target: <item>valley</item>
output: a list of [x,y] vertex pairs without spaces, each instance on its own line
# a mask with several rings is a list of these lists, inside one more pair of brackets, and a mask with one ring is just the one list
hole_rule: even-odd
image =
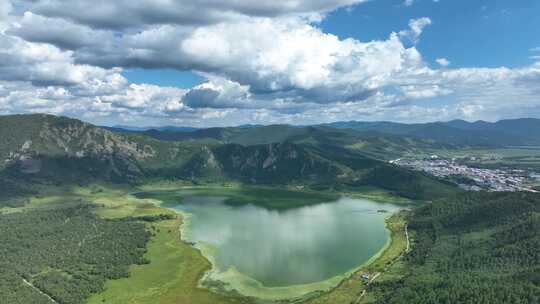
[[[8,297],[10,303],[87,303],[339,303],[429,303],[428,292],[413,293],[419,281],[427,280],[433,284],[448,279],[452,286],[429,285],[439,289],[439,299],[462,303],[467,297],[480,304],[474,294],[460,292],[459,273],[463,272],[473,290],[482,290],[490,304],[498,302],[498,290],[476,282],[487,279],[500,288],[505,280],[518,280],[520,285],[510,292],[525,303],[534,300],[539,287],[533,273],[540,265],[534,249],[538,243],[538,194],[521,192],[472,192],[461,189],[458,181],[430,172],[420,172],[388,162],[392,159],[433,154],[462,156],[462,165],[473,166],[472,162],[481,161],[478,167],[495,170],[521,160],[534,161],[536,151],[512,148],[461,147],[452,142],[433,142],[422,139],[319,127],[281,127],[279,134],[262,127],[234,131],[232,137],[159,139],[140,132],[110,131],[75,120],[45,115],[0,117],[0,159],[0,225],[4,227],[2,255],[8,258],[1,264],[0,295]],[[14,123],[26,126],[17,132],[5,127]],[[528,268],[520,268],[511,263],[516,260],[526,263]],[[481,155],[503,155],[487,159]]]
[[159,1],[95,0],[0,0],[0,304],[540,304],[540,1],[360,0],[163,0]]

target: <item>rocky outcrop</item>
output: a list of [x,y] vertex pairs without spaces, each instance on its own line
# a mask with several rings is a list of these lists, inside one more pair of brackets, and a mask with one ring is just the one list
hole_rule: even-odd
[[[27,124],[20,130],[15,129],[11,130],[6,129],[0,130],[6,142],[3,147],[0,142],[0,155],[3,159],[0,165],[0,169],[7,168],[13,173],[18,173],[26,175],[48,177],[62,174],[64,178],[78,177],[96,177],[109,179],[113,178],[126,181],[133,181],[144,174],[138,163],[156,155],[155,149],[150,145],[139,143],[131,140],[127,137],[74,119],[61,118],[45,115],[19,116]],[[7,121],[1,127],[11,127],[17,123],[16,118],[15,121]]]
[[155,156],[155,152],[152,147],[148,145],[140,146],[136,143],[129,140],[124,136],[78,121],[74,121],[71,123],[59,125],[50,123],[46,121],[39,135],[42,140],[46,143],[52,143],[60,150],[70,156],[81,157],[90,155],[97,156],[116,154],[125,155],[139,160]]

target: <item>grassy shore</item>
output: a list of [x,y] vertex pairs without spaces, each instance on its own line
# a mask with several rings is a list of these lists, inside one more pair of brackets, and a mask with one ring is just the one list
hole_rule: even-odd
[[87,304],[110,303],[120,304],[127,303],[149,304],[160,303],[164,304],[177,303],[198,303],[205,304],[238,303],[251,303],[248,299],[240,297],[225,297],[198,287],[199,280],[206,271],[210,269],[210,263],[195,249],[180,240],[180,226],[183,222],[179,219],[162,221],[149,225],[149,229],[155,233],[148,247],[148,251],[145,256],[152,262],[148,265],[132,266],[130,270],[130,278],[108,281],[105,287],[105,291],[90,298]]
[[340,192],[340,195],[349,197],[354,198],[362,198],[378,202],[390,203],[398,205],[407,205],[418,204],[418,201],[413,201],[407,198],[402,197],[395,195],[388,191],[379,188],[371,187],[363,187],[358,189],[358,191],[352,192]]
[[[138,198],[149,198],[159,200],[163,202],[164,206],[171,205],[176,205],[182,201],[182,196],[188,193],[191,196],[208,196],[225,197],[224,203],[231,206],[241,206],[251,204],[256,204],[257,206],[272,210],[284,210],[334,201],[340,198],[340,194],[331,192],[327,193],[314,191],[294,189],[270,187],[258,187],[234,185],[222,186],[216,185],[200,186],[166,187],[160,185],[153,190],[148,186],[143,187],[145,191],[132,194]],[[178,194],[180,188],[183,195]]]
[[[204,185],[194,185],[190,183],[170,181],[156,181],[139,187],[143,192],[168,191],[174,191],[180,189],[203,189],[215,195],[224,194],[225,190],[229,196],[234,195],[235,192],[239,194],[242,192],[249,195],[249,198],[255,197],[264,199],[268,191],[272,191],[272,196],[275,197],[275,191],[283,192],[287,192],[289,197],[291,193],[298,193],[297,198],[302,196],[309,198],[310,195],[315,198],[315,203],[333,200],[335,200],[341,196],[345,196],[353,198],[363,198],[380,202],[402,205],[407,205],[419,203],[406,198],[396,195],[386,190],[380,188],[368,186],[359,187],[354,191],[315,191],[305,187],[297,186],[285,186],[281,187],[269,186],[248,186],[235,183],[208,184]],[[298,202],[288,200],[284,203],[291,203],[298,206]],[[256,191],[260,191],[260,196]]]
[[387,227],[390,231],[391,235],[387,245],[381,250],[380,254],[373,259],[369,264],[361,268],[348,278],[344,280],[335,288],[329,292],[309,300],[303,303],[310,304],[320,304],[335,303],[344,304],[355,303],[360,297],[366,285],[366,281],[361,276],[366,273],[372,277],[378,273],[383,274],[388,271],[390,265],[394,264],[405,250],[406,246],[406,239],[404,231],[406,223],[406,212],[400,212],[388,218],[386,222]]

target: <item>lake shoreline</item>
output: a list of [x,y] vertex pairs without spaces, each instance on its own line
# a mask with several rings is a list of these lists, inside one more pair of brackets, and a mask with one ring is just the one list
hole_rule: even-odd
[[405,229],[407,222],[408,210],[403,210],[388,217],[385,223],[386,227],[391,233],[388,246],[385,246],[370,263],[360,268],[351,276],[343,281],[332,290],[326,293],[318,295],[302,301],[303,304],[319,304],[334,303],[338,301],[345,303],[354,303],[367,283],[360,275],[367,273],[372,275],[376,273],[384,273],[389,265],[393,264],[405,253],[406,245]]
[[[180,236],[183,242],[190,244],[192,248],[196,249],[211,265],[210,269],[202,276],[199,282],[199,287],[206,288],[214,292],[225,295],[231,295],[238,296],[238,294],[248,297],[271,301],[302,302],[330,293],[339,288],[342,283],[373,265],[382,258],[392,245],[394,243],[392,239],[395,233],[389,226],[388,223],[399,211],[389,212],[385,217],[385,229],[389,234],[384,246],[366,261],[360,265],[356,266],[348,271],[325,280],[312,283],[286,286],[280,287],[266,287],[258,281],[246,275],[239,272],[234,268],[228,270],[224,272],[220,272],[217,266],[215,258],[215,248],[195,242],[189,238],[189,227],[191,214],[171,207],[161,206],[163,208],[177,212],[183,219],[180,229]],[[182,187],[168,188],[168,190],[199,189],[203,189],[206,187],[194,187],[188,186]],[[359,193],[356,198],[369,198]],[[166,205],[164,201],[161,205]],[[214,186],[213,189],[218,188]]]

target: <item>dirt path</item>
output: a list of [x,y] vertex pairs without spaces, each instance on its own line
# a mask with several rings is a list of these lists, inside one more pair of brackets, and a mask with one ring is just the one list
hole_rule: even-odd
[[46,297],[53,303],[58,304],[58,302],[35,286],[34,285],[23,278],[23,283],[32,288],[36,291],[42,295]]
[[406,248],[405,252],[408,253],[410,250],[410,244],[408,230],[408,226],[406,223],[405,228],[406,244]]
[[[353,302],[356,304],[360,302],[367,292],[367,287],[376,279],[390,268],[390,266],[386,267],[385,267],[384,271],[376,273],[369,281],[365,284],[364,289],[357,299]],[[394,262],[402,258],[404,255],[410,251],[410,243],[408,231],[408,225],[405,225],[406,246],[406,248],[404,252],[394,260]]]
[[365,285],[364,289],[360,295],[354,303],[358,303],[363,297],[366,293],[367,288],[373,281],[379,277],[382,273],[378,272],[379,273],[375,273],[375,274]]

